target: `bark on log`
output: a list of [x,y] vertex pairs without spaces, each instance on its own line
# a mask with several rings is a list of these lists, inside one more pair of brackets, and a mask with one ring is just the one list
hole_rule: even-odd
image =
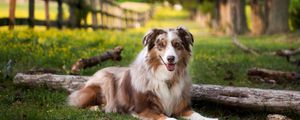
[[295,72],[291,72],[279,71],[266,69],[260,68],[253,68],[249,69],[247,74],[251,77],[252,76],[260,77],[260,78],[264,79],[277,80],[275,81],[283,80],[296,81],[294,80],[300,79],[300,73]]
[[121,46],[119,46],[117,47],[112,50],[110,50],[99,56],[95,56],[90,58],[83,58],[79,59],[76,63],[72,65],[71,74],[77,74],[79,73],[80,69],[85,69],[85,68],[94,66],[98,64],[103,61],[110,59],[118,61],[122,60],[121,59],[121,53],[123,49]]
[[290,57],[293,56],[300,54],[300,48],[296,48],[298,49],[287,49],[279,50],[275,52],[271,53],[274,55],[281,56],[282,57],[286,57],[289,62],[290,62]]
[[16,84],[20,84],[25,85],[31,87],[46,86],[53,89],[65,89],[71,92],[75,90],[77,90],[83,86],[85,82],[89,79],[89,76],[83,76],[65,75],[47,74],[30,75],[30,74],[19,73],[14,77],[14,81],[12,81]]
[[194,83],[192,91],[192,100],[202,100],[209,101],[222,104],[229,106],[239,107],[244,108],[255,110],[273,112],[284,112],[290,110],[294,111],[295,113],[300,114],[300,92],[296,91],[280,90],[272,90],[252,88],[242,87],[234,87],[215,85],[195,85]]
[[[264,110],[272,112],[283,112],[287,110],[292,110],[299,114],[300,114],[300,92],[296,91],[278,90],[273,90],[261,89],[242,87],[234,87],[215,85],[200,85],[194,84],[191,91],[192,100],[204,100],[231,106],[246,108],[250,108],[254,110]],[[90,78],[87,76],[60,75],[49,74],[35,75],[30,75],[19,73],[14,78],[14,84],[21,84],[34,87],[36,86],[45,85],[51,88],[56,89],[66,89],[69,91],[73,91],[78,89],[83,86],[86,81]]]

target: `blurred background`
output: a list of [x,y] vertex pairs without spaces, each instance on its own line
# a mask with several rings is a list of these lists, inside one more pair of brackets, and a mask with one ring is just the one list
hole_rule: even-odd
[[5,26],[14,24],[19,25],[23,25],[27,24],[32,27],[35,25],[50,26],[55,26],[59,28],[65,26],[70,28],[81,27],[92,27],[93,29],[102,28],[117,28],[119,29],[127,27],[139,27],[144,24],[153,14],[154,7],[158,4],[164,6],[169,6],[176,10],[186,10],[189,15],[189,19],[196,21],[201,26],[211,29],[211,32],[222,34],[244,34],[249,33],[253,35],[285,33],[291,31],[295,31],[299,30],[299,0],[233,0],[155,0],[128,0],[105,0],[101,1],[97,0],[2,0],[1,3],[0,25]]

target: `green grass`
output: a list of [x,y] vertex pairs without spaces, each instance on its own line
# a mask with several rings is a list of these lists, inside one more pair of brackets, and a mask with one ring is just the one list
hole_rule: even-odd
[[[240,86],[264,88],[281,89],[300,90],[299,82],[288,82],[276,85],[272,85],[248,80],[246,74],[247,69],[254,67],[259,67],[279,70],[296,71],[300,72],[300,68],[289,63],[283,58],[265,55],[255,57],[255,56],[243,53],[240,49],[236,48],[231,42],[230,37],[209,35],[206,28],[200,28],[195,22],[187,20],[189,14],[185,11],[174,11],[169,8],[158,8],[156,14],[153,19],[147,23],[145,27],[137,29],[132,29],[124,31],[112,31],[102,30],[94,31],[77,29],[73,30],[64,29],[64,30],[51,29],[47,31],[42,29],[37,29],[31,30],[26,27],[18,27],[13,31],[7,31],[7,29],[0,29],[0,114],[0,119],[68,119],[104,119],[111,120],[135,119],[127,115],[113,114],[105,114],[101,112],[95,112],[83,109],[78,109],[67,106],[65,101],[67,96],[67,92],[63,90],[55,91],[46,87],[36,88],[30,88],[23,86],[15,86],[12,82],[12,78],[2,79],[5,72],[6,63],[11,59],[15,61],[12,76],[17,73],[39,68],[52,68],[60,71],[60,74],[68,74],[72,64],[79,58],[84,58],[98,55],[109,49],[119,45],[124,46],[125,50],[121,53],[123,58],[121,62],[106,61],[94,67],[82,71],[81,75],[92,75],[95,71],[108,66],[128,66],[142,48],[142,38],[145,32],[151,28],[156,27],[175,27],[179,25],[183,25],[190,29],[195,38],[195,43],[193,47],[193,56],[189,68],[190,75],[194,83],[205,84],[214,84]],[[300,46],[300,34],[283,34],[281,35],[263,36],[259,37],[243,36],[238,37],[241,42],[259,51],[272,51],[284,48],[295,48]],[[233,120],[237,119],[265,119],[267,113],[263,112],[243,111],[238,108],[228,108],[217,104],[209,103],[194,103],[197,111],[206,116],[216,117]],[[223,80],[229,70],[233,73],[234,80]],[[285,115],[295,118],[300,117],[289,112]]]

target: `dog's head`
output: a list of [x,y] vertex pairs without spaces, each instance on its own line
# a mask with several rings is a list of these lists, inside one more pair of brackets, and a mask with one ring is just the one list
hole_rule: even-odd
[[144,36],[143,41],[143,45],[148,48],[148,53],[147,58],[150,65],[155,69],[159,66],[161,65],[165,65],[166,69],[169,71],[173,71],[178,67],[183,66],[181,67],[185,67],[191,54],[191,46],[193,45],[194,39],[193,41],[193,36],[188,30],[183,27],[178,27],[175,29],[153,29],[151,30]]

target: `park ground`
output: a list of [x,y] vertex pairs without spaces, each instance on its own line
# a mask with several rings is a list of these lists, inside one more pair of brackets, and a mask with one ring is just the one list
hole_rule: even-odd
[[[24,86],[17,86],[12,83],[13,76],[17,73],[39,68],[54,69],[60,72],[58,74],[68,74],[73,63],[80,58],[85,58],[101,54],[105,51],[119,45],[125,48],[122,54],[123,59],[119,62],[109,61],[104,62],[94,67],[81,71],[81,75],[92,75],[95,71],[108,66],[128,66],[142,48],[142,37],[150,28],[159,27],[176,27],[180,25],[184,26],[190,30],[194,36],[195,40],[193,48],[193,55],[189,65],[189,72],[194,84],[212,84],[238,86],[262,88],[275,89],[300,90],[300,82],[294,81],[283,82],[275,85],[247,79],[246,73],[248,68],[257,67],[287,71],[300,71],[300,67],[289,63],[284,58],[267,55],[255,56],[246,54],[232,44],[230,36],[220,36],[209,33],[209,29],[200,27],[196,22],[188,20],[188,13],[185,11],[174,11],[174,9],[158,7],[154,16],[144,27],[136,29],[131,29],[123,31],[117,31],[99,30],[95,31],[80,29],[72,30],[66,29],[62,30],[52,29],[48,30],[38,27],[32,30],[28,29],[27,26],[18,27],[13,31],[8,31],[6,27],[0,28],[0,81],[0,119],[27,119],[31,120],[38,119],[93,119],[114,120],[135,119],[130,116],[111,113],[109,114],[70,107],[66,104],[67,92],[64,90],[53,90],[46,87],[35,88],[31,88]],[[237,37],[244,44],[259,51],[268,52],[275,51],[280,49],[295,48],[299,47],[300,43],[300,33],[290,33],[286,34],[261,36],[257,37],[248,35]],[[211,103],[193,102],[195,109],[205,116],[216,117],[221,119],[238,120],[242,119],[255,120],[265,119],[269,113],[263,112],[257,112],[249,110],[243,110],[239,108],[225,107],[218,104]],[[14,63],[12,73],[9,73],[10,76],[5,78],[7,63],[11,59]],[[292,118],[300,117],[287,110],[284,114]],[[228,74],[232,74],[233,79],[224,79]]]

